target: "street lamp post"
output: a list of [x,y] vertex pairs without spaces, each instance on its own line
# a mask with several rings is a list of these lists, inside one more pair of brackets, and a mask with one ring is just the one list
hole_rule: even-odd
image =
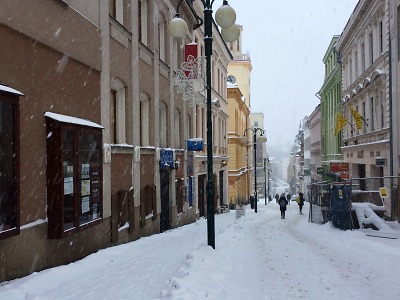
[[[269,162],[269,159],[268,158],[264,158],[264,183],[265,181],[264,186],[264,191],[265,205],[267,205],[267,162]],[[268,171],[269,173],[269,168]]]
[[253,132],[253,140],[254,164],[254,210],[256,214],[257,212],[257,193],[258,195],[257,188],[257,161],[256,157],[257,157],[256,153],[257,139],[257,132],[258,132],[262,133],[258,139],[259,142],[264,143],[267,141],[267,138],[263,135],[265,132],[262,128],[256,127],[252,128],[249,128],[245,129],[243,136],[243,141],[244,139],[247,143],[247,138],[245,135],[246,131],[249,130]]
[[268,169],[268,182],[267,180],[268,183],[268,187],[267,185],[268,189],[267,193],[268,195],[268,199],[269,201],[270,191],[270,174],[272,170],[270,169]]
[[[211,105],[212,101],[211,78],[212,33],[212,27],[213,21],[212,12],[212,6],[215,0],[201,0],[204,8],[204,36],[206,67],[206,84],[207,130],[207,185],[206,189],[207,199],[207,223],[208,245],[215,249],[215,234],[214,201],[213,163],[212,121],[212,112]],[[232,42],[238,39],[240,32],[239,26],[235,24],[236,16],[234,9],[229,6],[227,1],[224,0],[222,6],[216,11],[215,20],[221,28],[221,36],[228,42]],[[175,38],[184,38],[187,33],[188,27],[185,21],[179,16],[179,7],[184,0],[180,0],[177,6],[175,17],[170,22],[168,28],[171,35]],[[189,7],[197,22],[192,29],[198,29],[201,25],[203,20],[197,14],[193,6],[193,1],[189,0],[184,1]]]

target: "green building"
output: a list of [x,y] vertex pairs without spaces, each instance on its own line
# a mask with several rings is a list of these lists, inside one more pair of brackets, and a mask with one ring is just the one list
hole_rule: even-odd
[[335,35],[332,39],[323,59],[323,62],[325,66],[325,75],[324,82],[319,92],[321,104],[321,163],[324,170],[323,180],[328,180],[333,178],[329,174],[329,166],[331,161],[336,161],[343,160],[343,157],[341,153],[342,139],[342,130],[336,136],[335,131],[336,118],[337,113],[341,113],[342,108],[341,93],[341,79],[342,81],[341,65],[339,59],[338,54],[335,50],[335,45],[339,37]]

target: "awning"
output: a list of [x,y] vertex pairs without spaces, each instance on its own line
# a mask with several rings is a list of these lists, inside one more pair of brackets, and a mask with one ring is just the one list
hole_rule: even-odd
[[19,91],[2,84],[0,84],[0,91],[17,95],[24,96],[24,94],[20,92]]
[[51,112],[45,112],[44,116],[63,123],[81,125],[91,127],[104,129],[104,127],[98,124],[88,120],[70,116],[55,113]]

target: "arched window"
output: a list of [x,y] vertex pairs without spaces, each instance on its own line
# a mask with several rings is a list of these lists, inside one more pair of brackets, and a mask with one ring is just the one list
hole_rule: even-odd
[[110,143],[115,144],[126,143],[125,126],[125,106],[126,90],[125,86],[122,81],[116,78],[111,79],[110,108]]
[[160,101],[159,119],[160,125],[159,123],[160,129],[160,142],[159,146],[164,148],[167,147],[167,105],[162,101]]
[[143,146],[149,146],[149,100],[148,96],[144,93],[141,93],[140,96],[140,145]]
[[139,14],[138,18],[139,26],[139,39],[144,45],[148,46],[147,26],[148,14],[148,4],[147,0],[140,0],[139,3],[139,10],[138,8]]

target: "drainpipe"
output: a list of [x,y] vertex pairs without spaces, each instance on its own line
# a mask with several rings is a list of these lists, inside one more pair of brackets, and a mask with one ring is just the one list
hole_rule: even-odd
[[393,98],[392,86],[393,88],[392,81],[392,46],[391,25],[390,27],[391,21],[391,6],[390,1],[387,2],[388,8],[388,20],[389,50],[389,72],[388,76],[389,86],[389,106],[390,138],[390,169],[390,173],[391,179],[390,177],[391,207],[391,220],[394,221],[397,215],[397,189],[394,188],[394,155],[393,150],[394,152],[394,135],[393,122],[394,124],[393,115],[393,103],[392,96]]

